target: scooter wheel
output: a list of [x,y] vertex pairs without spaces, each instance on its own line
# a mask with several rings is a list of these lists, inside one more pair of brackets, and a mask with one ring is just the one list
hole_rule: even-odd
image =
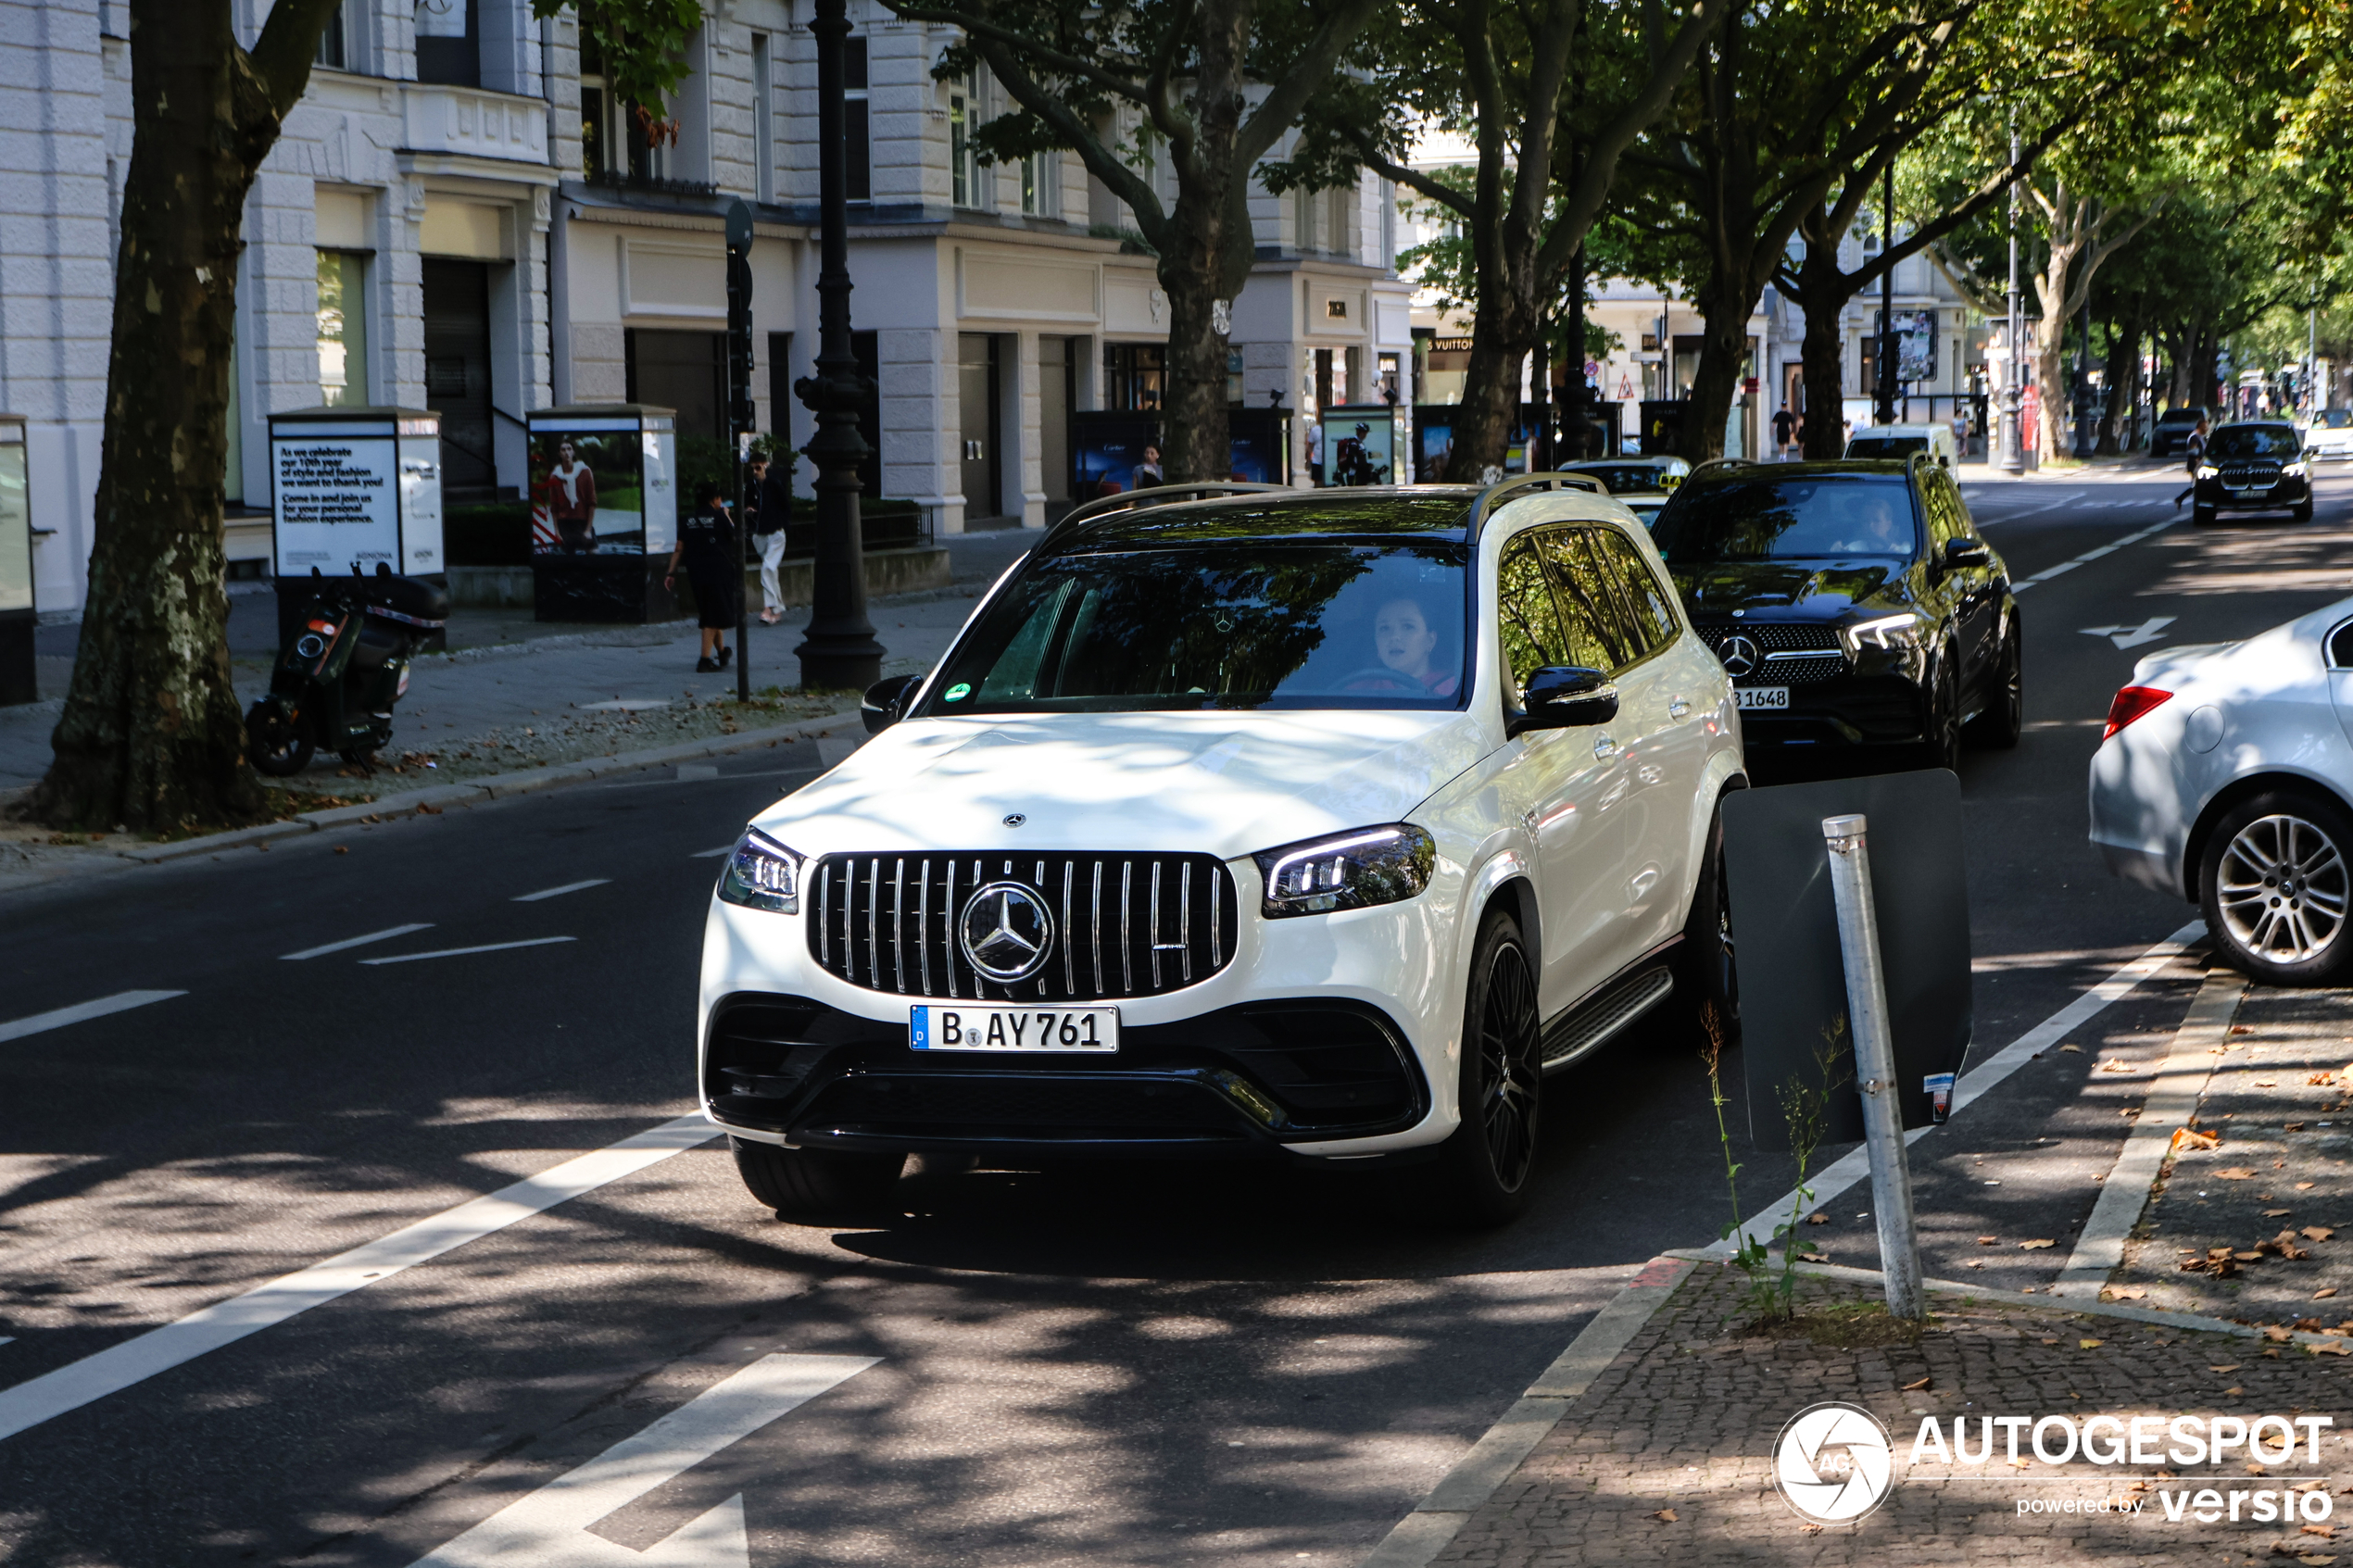
[[287,777],[301,772],[311,759],[315,743],[288,721],[283,709],[273,701],[266,700],[256,703],[246,715],[247,750],[249,759],[258,771],[271,777]]

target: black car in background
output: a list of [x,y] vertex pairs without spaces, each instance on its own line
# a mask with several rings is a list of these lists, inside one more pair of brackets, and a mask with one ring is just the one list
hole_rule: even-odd
[[2293,424],[2284,420],[2249,420],[2228,423],[2211,432],[2203,460],[2194,473],[2193,521],[2210,524],[2221,511],[2287,509],[2297,522],[2312,521],[2313,497],[2303,438]]
[[2210,417],[2210,411],[2204,407],[2192,405],[2170,408],[2158,416],[2152,429],[2150,451],[2155,458],[2185,453],[2189,438],[2198,421]]
[[1858,771],[1881,763],[1956,767],[1963,738],[1996,748],[2015,746],[2021,730],[2022,633],[2006,565],[1974,528],[1955,481],[1929,455],[1905,460],[1764,464],[1729,460],[1701,465],[1678,489],[1652,530],[1694,627],[1732,675],[1751,758],[1817,756]]

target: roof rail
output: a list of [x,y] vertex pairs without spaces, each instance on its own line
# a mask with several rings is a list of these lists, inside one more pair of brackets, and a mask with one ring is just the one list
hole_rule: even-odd
[[1686,479],[1695,478],[1710,470],[1737,467],[1758,466],[1755,460],[1743,458],[1721,457],[1705,460],[1693,466]]
[[1610,493],[1595,475],[1561,471],[1542,471],[1508,478],[1481,490],[1474,504],[1467,530],[1473,541],[1478,540],[1489,517],[1503,506],[1523,495],[1573,488],[1605,497]]
[[1143,506],[1168,504],[1178,500],[1227,495],[1295,493],[1294,486],[1232,481],[1173,482],[1101,496],[1076,507],[1047,529],[1040,540],[1041,545],[1073,527],[1115,512],[1128,511]]

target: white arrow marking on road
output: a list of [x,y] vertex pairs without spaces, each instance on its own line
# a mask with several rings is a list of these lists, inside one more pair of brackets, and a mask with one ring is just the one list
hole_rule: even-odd
[[570,935],[552,936],[378,958],[358,960],[366,965],[384,965],[458,956],[461,956],[572,942],[577,939]]
[[2165,629],[2174,623],[2176,617],[2156,616],[2148,619],[2136,627],[2115,625],[2081,629],[2084,634],[2108,636],[2120,651],[2162,639]]
[[367,935],[323,945],[282,956],[282,961],[303,960],[390,939],[431,928],[431,922],[419,922],[400,925]]
[[641,1554],[590,1532],[589,1526],[872,1365],[879,1358],[779,1353],[763,1357],[598,1457],[510,1505],[413,1564],[411,1568],[749,1568],[749,1549],[741,1493],[732,1496]]
[[184,990],[133,990],[14,1021],[0,1023],[0,1044],[13,1040],[94,1018],[186,995]]
[[332,1300],[384,1279],[716,1137],[720,1131],[697,1112],[662,1123],[476,1198],[0,1392],[0,1441]]

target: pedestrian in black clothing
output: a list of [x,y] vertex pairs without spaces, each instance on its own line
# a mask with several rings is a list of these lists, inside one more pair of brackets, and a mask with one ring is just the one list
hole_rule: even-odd
[[2196,471],[2203,460],[2208,443],[2208,420],[2201,415],[2185,444],[2187,470],[2192,481],[2191,484],[2176,496],[2173,505],[2177,511],[2184,500],[2195,495]]
[[724,671],[734,654],[725,645],[724,634],[737,621],[737,596],[742,591],[742,547],[736,526],[719,485],[706,482],[696,488],[696,509],[679,521],[679,540],[663,580],[668,589],[683,561],[693,588],[701,636],[701,657],[696,668],[698,673]]
[[790,518],[789,470],[762,461],[754,463],[751,470],[756,482],[752,532],[760,556],[763,608],[760,618],[764,624],[776,624],[781,618],[782,597],[778,571],[786,546],[786,530]]

